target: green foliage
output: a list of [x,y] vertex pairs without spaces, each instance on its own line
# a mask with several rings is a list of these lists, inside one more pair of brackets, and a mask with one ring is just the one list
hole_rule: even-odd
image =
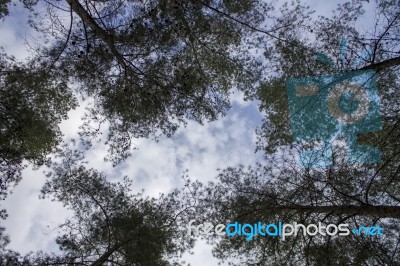
[[[368,134],[359,137],[360,142],[367,143],[377,147],[385,133],[398,126],[395,117],[398,112],[398,90],[392,89],[398,86],[398,67],[399,63],[398,52],[398,45],[399,13],[395,11],[396,2],[378,1],[377,6],[376,32],[372,33],[356,29],[355,22],[364,14],[361,1],[354,1],[338,6],[332,17],[320,17],[309,30],[313,37],[312,41],[303,35],[295,34],[289,42],[279,42],[273,47],[266,48],[265,56],[271,68],[276,69],[259,88],[257,98],[261,100],[260,109],[265,115],[262,126],[257,130],[258,136],[258,142],[257,149],[265,151],[267,155],[276,152],[278,148],[288,147],[292,144],[290,124],[285,83],[289,78],[315,76],[340,72],[349,72],[361,69],[374,69],[378,71],[377,79],[379,92],[381,99],[381,110],[386,129],[377,134]],[[348,41],[345,61],[341,61],[339,41],[344,38]],[[363,58],[362,54],[370,51],[369,55]],[[385,66],[389,61],[398,62],[390,65]],[[381,137],[370,139],[373,135]]]
[[[315,236],[311,237],[300,235],[283,241],[275,237],[256,237],[249,241],[242,237],[209,237],[210,242],[216,244],[214,254],[223,261],[230,260],[238,265],[396,265],[400,263],[398,239],[400,207],[399,178],[399,90],[399,37],[400,15],[397,1],[377,1],[375,31],[360,32],[354,22],[363,14],[362,1],[353,1],[339,6],[332,18],[319,17],[309,29],[312,40],[296,32],[288,39],[276,41],[275,45],[266,47],[265,58],[271,71],[258,89],[257,98],[261,101],[260,110],[266,115],[263,124],[257,131],[259,138],[258,149],[265,151],[265,161],[256,166],[231,168],[221,171],[217,182],[208,185],[201,200],[201,208],[206,210],[203,219],[216,224],[227,224],[237,221],[241,223],[278,222],[311,224],[348,223],[352,229],[363,225],[381,225],[385,231],[385,236],[380,238],[348,236],[344,237]],[[349,165],[346,161],[346,151],[341,146],[334,147],[333,154],[334,163],[332,169],[309,169],[299,168],[296,159],[300,151],[306,148],[303,143],[292,143],[285,82],[288,78],[312,76],[340,72],[352,71],[358,69],[375,69],[378,73],[377,79],[381,103],[381,114],[385,125],[381,131],[358,136],[358,142],[378,147],[382,154],[382,163],[375,165]],[[346,60],[342,61],[338,42],[344,36],[348,41]],[[370,56],[355,65],[367,48],[371,50]],[[386,207],[392,211],[384,211]]]
[[[109,134],[106,141],[110,147],[110,158],[115,164],[129,156],[133,138],[164,135],[170,136],[189,119],[201,123],[214,120],[225,113],[229,106],[229,97],[231,89],[236,88],[246,91],[254,91],[253,86],[259,77],[258,64],[242,44],[249,42],[251,34],[245,26],[233,20],[229,16],[258,25],[264,18],[263,13],[268,6],[260,1],[235,2],[227,1],[148,1],[144,2],[90,1],[90,5],[83,6],[77,1],[67,1],[72,8],[74,19],[70,30],[56,32],[56,44],[45,51],[50,61],[57,60],[57,70],[66,74],[80,84],[79,92],[94,98],[95,104],[87,118],[87,123],[83,126],[81,134],[85,140],[91,139],[99,133],[90,129],[109,122]],[[227,12],[225,16],[217,12]]]
[[109,182],[105,175],[93,169],[85,169],[82,152],[72,151],[66,145],[60,154],[61,161],[53,164],[52,171],[48,173],[48,180],[42,190],[42,197],[50,197],[65,204],[65,206],[73,211],[74,215],[59,227],[63,233],[57,238],[57,242],[63,254],[62,256],[47,255],[47,260],[54,262],[59,261],[66,263],[79,263],[95,265],[102,265],[107,262],[123,265],[166,265],[170,262],[178,259],[182,252],[193,245],[193,240],[188,237],[182,223],[190,217],[190,211],[186,209],[189,202],[179,200],[180,195],[177,191],[169,195],[161,195],[159,199],[148,198],[140,194],[134,195],[131,191],[131,182],[125,177],[122,182]]
[[[379,181],[374,179],[374,169],[341,165],[329,170],[299,170],[289,161],[279,161],[277,157],[269,159],[265,164],[247,168],[242,167],[230,168],[220,172],[216,182],[206,187],[200,206],[207,211],[203,213],[204,219],[213,224],[227,224],[235,222],[254,224],[259,222],[272,223],[282,222],[287,223],[317,224],[321,221],[324,225],[345,223],[349,224],[349,228],[357,228],[362,225],[379,225],[384,228],[384,237],[340,236],[332,237],[328,235],[304,236],[300,233],[296,236],[287,237],[284,241],[280,237],[258,236],[247,242],[243,236],[221,237],[211,236],[209,240],[216,243],[214,254],[220,259],[234,261],[239,265],[342,265],[389,264],[396,265],[400,260],[397,243],[399,226],[400,208],[393,212],[384,214],[378,211],[381,205],[398,206],[400,196],[398,191],[393,194],[392,188],[398,186],[400,181],[389,176],[381,176]],[[374,205],[379,205],[367,212],[363,210]],[[332,208],[321,211],[320,206]],[[373,184],[369,189],[369,184]]]
[[[0,20],[9,15],[9,6],[12,1],[10,0],[0,0]],[[19,0],[24,6],[25,8],[30,9],[32,10],[34,6],[38,3],[38,0]],[[15,1],[13,4],[15,5]]]
[[61,133],[58,126],[62,119],[65,119],[68,111],[77,105],[72,94],[68,87],[66,82],[55,76],[54,72],[48,71],[45,65],[41,65],[34,61],[24,64],[15,63],[12,58],[8,58],[1,54],[0,61],[1,66],[0,79],[0,154],[1,176],[0,174],[1,190],[2,196],[5,196],[6,191],[10,184],[19,180],[23,162],[24,159],[41,166],[45,161],[47,156],[57,145],[61,139]]
[[[273,219],[285,222],[317,223],[382,224],[385,228],[385,237],[373,239],[362,238],[294,237],[285,242],[272,238],[257,238],[250,242],[241,238],[209,239],[217,242],[216,255],[220,259],[237,258],[240,264],[297,265],[331,265],[400,264],[398,238],[398,209],[385,213],[378,206],[399,206],[399,173],[398,68],[399,14],[394,1],[377,1],[378,17],[374,33],[359,33],[353,22],[363,13],[361,0],[340,5],[333,17],[309,21],[310,11],[297,1],[285,3],[278,9],[275,4],[262,1],[198,1],[194,0],[174,1],[87,1],[67,0],[70,10],[60,7],[70,21],[54,11],[58,3],[48,3],[51,22],[46,24],[36,16],[31,22],[38,30],[51,37],[49,46],[36,50],[40,56],[22,64],[0,55],[0,195],[3,199],[11,184],[18,182],[24,161],[40,165],[48,161],[46,156],[62,141],[58,124],[76,104],[73,93],[95,99],[79,135],[88,143],[100,135],[103,125],[109,126],[105,142],[109,145],[109,158],[115,165],[129,156],[134,138],[170,136],[190,119],[201,123],[217,119],[228,110],[231,90],[236,88],[261,101],[260,110],[265,113],[264,123],[259,131],[259,149],[265,150],[265,164],[249,168],[230,168],[221,172],[218,183],[212,183],[203,190],[199,183],[191,184],[187,193],[176,191],[156,199],[131,194],[129,180],[124,178],[122,182],[112,182],[102,173],[84,166],[82,151],[60,150],[59,161],[53,163],[41,195],[64,203],[74,214],[59,228],[64,232],[56,239],[62,255],[40,253],[23,256],[13,251],[0,251],[0,257],[6,265],[33,264],[66,264],[101,265],[108,262],[118,265],[165,265],[176,262],[181,253],[193,246],[193,240],[187,237],[185,226],[196,210],[201,219],[215,223],[238,221],[249,223]],[[291,143],[285,82],[287,78],[355,70],[352,64],[369,45],[373,55],[356,68],[365,69],[379,67],[379,87],[382,98],[384,131],[359,137],[360,142],[378,145],[385,161],[377,167],[351,166],[344,163],[342,151],[334,151],[335,166],[329,170],[298,169],[294,162],[297,146]],[[346,62],[341,62],[337,42],[342,36],[349,40],[349,55]],[[7,1],[0,1],[0,18],[7,14]],[[0,247],[8,242],[0,227]],[[312,41],[301,34],[307,29],[314,34]],[[31,10],[38,1],[21,1]],[[265,49],[264,60],[259,59],[260,49]],[[199,199],[200,205],[193,208]]]
[[3,17],[8,15],[8,4],[12,1],[10,0],[0,0],[0,19],[3,18]]

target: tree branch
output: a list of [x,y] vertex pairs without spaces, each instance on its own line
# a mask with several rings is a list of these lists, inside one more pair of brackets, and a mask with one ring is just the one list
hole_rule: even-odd
[[126,244],[132,241],[133,239],[131,238],[127,240],[116,244],[109,249],[101,256],[95,261],[90,265],[92,266],[102,266],[108,259],[111,255],[121,247]]
[[391,67],[398,66],[400,65],[400,56],[393,58],[377,63],[374,63],[364,67],[358,70],[364,70],[373,69],[379,72],[383,70]]
[[[101,28],[93,18],[81,4],[78,0],[67,0],[67,2],[71,7],[72,10],[81,18],[83,22],[87,24],[100,39],[105,42],[110,49],[112,54],[114,55],[120,65],[122,65],[126,72],[131,73],[132,71],[127,65],[123,56],[118,50],[115,45],[114,36],[108,33],[102,28]],[[135,66],[133,66],[140,74],[144,74],[140,69]]]
[[[217,13],[231,20],[235,21],[235,22],[244,26],[254,31],[256,31],[265,34],[270,37],[274,39],[276,39],[283,42],[289,42],[270,33],[269,31],[263,30],[251,25],[248,23],[240,20],[234,17],[229,14],[222,11],[216,8],[211,6],[208,4],[204,2],[202,2],[203,6],[204,6]],[[278,29],[275,29],[271,31],[274,31]]]

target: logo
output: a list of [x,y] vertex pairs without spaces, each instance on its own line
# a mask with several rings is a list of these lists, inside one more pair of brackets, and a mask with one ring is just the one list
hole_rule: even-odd
[[248,242],[257,236],[264,237],[280,237],[283,241],[289,236],[296,236],[299,234],[303,234],[303,236],[313,236],[317,235],[326,236],[348,236],[352,233],[356,236],[360,236],[360,235],[373,237],[374,236],[383,236],[383,228],[379,226],[361,226],[350,231],[349,224],[331,224],[325,225],[320,222],[317,224],[310,224],[306,225],[294,222],[293,224],[284,223],[280,221],[276,223],[269,223],[259,222],[255,224],[251,224],[247,223],[243,224],[237,222],[231,223],[227,225],[221,224],[214,226],[213,224],[209,223],[194,225],[195,220],[191,220],[188,225],[187,232],[188,236],[194,237],[200,234],[211,236],[211,235],[226,236],[232,237],[237,236],[243,236]]
[[[286,88],[288,96],[290,119],[292,134],[295,140],[310,142],[317,141],[322,143],[320,148],[313,150],[305,150],[300,156],[300,166],[307,168],[330,168],[332,164],[332,144],[335,139],[343,139],[346,143],[346,159],[349,164],[374,164],[380,162],[380,151],[375,147],[359,144],[356,137],[360,134],[379,131],[383,127],[379,110],[380,102],[377,86],[375,70],[357,70],[359,71],[341,72],[319,76],[295,78],[287,79]],[[334,65],[329,58],[319,53],[316,59],[330,65]],[[342,61],[345,60],[346,43],[342,40],[340,44]]]

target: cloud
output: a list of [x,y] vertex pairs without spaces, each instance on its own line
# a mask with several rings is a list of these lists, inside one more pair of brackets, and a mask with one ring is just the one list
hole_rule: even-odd
[[[162,138],[157,142],[147,139],[142,139],[136,142],[138,148],[128,160],[115,169],[120,177],[126,175],[134,178],[134,187],[138,189],[144,189],[149,196],[156,196],[160,193],[165,193],[183,184],[182,174],[187,168],[191,178],[206,182],[214,179],[217,174],[217,169],[240,164],[248,164],[255,161],[259,155],[254,153],[255,147],[255,127],[261,121],[254,105],[244,108],[236,106],[224,117],[214,122],[203,125],[190,121],[187,126],[178,130],[177,134],[171,138]],[[102,162],[99,156],[93,159],[97,161],[96,167],[101,167]],[[246,108],[254,112],[245,111]],[[241,111],[241,115],[236,114]]]
[[[103,160],[107,153],[107,147],[100,143],[96,143],[86,154],[86,158],[89,162],[89,166],[106,173],[111,180],[120,180],[126,175],[134,179],[133,187],[135,191],[145,190],[145,194],[156,197],[161,193],[167,193],[172,190],[183,186],[182,173],[188,168],[190,178],[206,182],[213,180],[218,173],[217,168],[221,169],[240,164],[246,165],[261,160],[262,155],[254,153],[255,147],[255,129],[260,123],[261,117],[257,109],[257,103],[243,100],[243,93],[236,91],[232,96],[232,108],[225,117],[213,122],[202,125],[190,121],[186,127],[180,128],[175,136],[171,138],[161,137],[158,142],[148,139],[138,139],[133,141],[139,149],[123,163],[115,167]],[[42,172],[28,169],[23,172],[23,179],[12,194],[8,197],[3,206],[8,210],[9,216],[4,224],[11,239],[11,243],[9,247],[23,253],[30,251],[56,251],[55,238],[57,234],[56,226],[63,222],[70,213],[60,203],[47,200],[39,200],[38,196],[45,179]],[[0,43],[8,53],[22,59],[29,55],[24,44],[25,37],[34,33],[26,27],[26,11],[19,9],[10,9],[11,13],[0,25],[1,38]],[[194,249],[194,255],[185,254],[184,259],[192,265],[217,265],[217,260],[211,255],[211,247],[203,241],[198,241]],[[77,138],[77,133],[87,102],[82,102],[80,107],[69,113],[69,119],[63,122],[60,127],[65,135],[65,139]]]
[[203,240],[199,240],[195,245],[194,249],[192,254],[187,253],[183,255],[183,260],[190,263],[191,266],[197,266],[210,265],[208,266],[217,265],[221,265],[219,261],[215,258],[212,255],[212,247],[209,245]]
[[4,18],[4,20],[0,21],[0,47],[3,47],[7,54],[15,56],[17,60],[22,60],[28,57],[30,54],[27,47],[25,40],[35,38],[39,35],[31,28],[28,25],[29,12],[18,3],[15,6],[9,5],[9,15]]
[[[107,147],[102,143],[96,143],[86,154],[85,160],[89,162],[88,166],[104,172],[112,180],[121,180],[124,175],[133,178],[133,187],[136,193],[144,189],[146,195],[156,197],[161,193],[167,193],[176,188],[183,186],[182,174],[187,168],[191,178],[206,182],[213,180],[217,174],[217,169],[240,164],[249,164],[260,158],[260,154],[254,154],[255,144],[255,136],[254,129],[260,122],[261,118],[254,103],[243,105],[234,103],[233,107],[226,116],[216,121],[203,125],[193,122],[189,122],[186,127],[180,128],[175,136],[171,138],[161,137],[158,142],[150,139],[138,139],[134,141],[138,148],[125,162],[115,167],[103,160],[107,152]],[[60,203],[37,199],[45,178],[42,172],[28,169],[23,172],[23,179],[14,192],[5,202],[10,217],[6,220],[5,225],[12,241],[10,247],[22,253],[41,250],[56,251],[56,246],[54,241],[57,234],[56,225],[61,224],[70,213]],[[207,261],[207,265],[217,265],[210,251],[211,247],[200,241],[194,249],[195,255],[187,255],[187,261],[194,265],[199,265]],[[85,108],[81,107],[76,110],[70,112],[69,120],[63,122],[61,127],[66,139],[73,137],[77,137],[76,132],[82,122],[80,118],[83,114]],[[200,256],[204,260],[199,260]]]
[[[11,239],[11,243],[8,248],[24,253],[31,251],[47,250],[48,251],[56,251],[55,239],[56,237],[54,230],[49,230],[66,220],[64,219],[71,213],[63,207],[61,203],[57,202],[53,202],[49,199],[43,200],[39,200],[40,190],[45,181],[44,175],[39,171],[34,171],[31,169],[25,169],[23,172],[23,180],[17,186],[13,192],[3,203],[2,208],[6,208],[9,216],[3,223],[6,228],[6,233],[10,235]],[[46,227],[51,226],[52,228]]]

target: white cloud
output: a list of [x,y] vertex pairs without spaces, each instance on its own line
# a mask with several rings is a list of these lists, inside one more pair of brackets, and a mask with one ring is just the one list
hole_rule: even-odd
[[[223,168],[240,164],[248,164],[256,160],[259,155],[255,154],[254,133],[255,126],[261,121],[255,105],[240,106],[235,104],[233,109],[224,117],[214,122],[202,125],[190,121],[187,126],[178,130],[177,134],[171,138],[161,138],[158,142],[148,139],[140,139],[135,141],[139,149],[123,163],[114,168],[102,159],[107,153],[107,147],[101,143],[97,143],[86,154],[86,159],[91,167],[104,172],[113,180],[119,180],[126,175],[134,179],[133,188],[138,192],[144,189],[146,195],[157,197],[161,193],[167,193],[175,188],[183,186],[182,174],[187,168],[191,178],[206,182],[214,179],[217,174],[217,168]],[[5,224],[12,241],[10,247],[23,253],[29,251],[48,250],[55,251],[54,241],[57,231],[47,228],[48,224],[53,228],[64,221],[68,214],[61,204],[47,200],[39,200],[38,195],[45,179],[41,171],[26,170],[23,174],[24,178],[15,191],[5,202],[5,206],[8,210],[10,215]],[[207,262],[207,265],[216,265],[216,260],[212,257],[211,248],[201,241],[194,249],[195,255],[185,255],[187,261],[194,265]],[[62,127],[66,139],[77,136],[76,131],[81,123],[80,118],[84,109],[79,107],[76,111],[71,112],[68,121],[63,122]]]
[[217,265],[224,265],[222,264],[218,264],[220,261],[213,257],[211,251],[212,253],[212,247],[209,245],[203,240],[199,240],[195,245],[193,252],[193,254],[184,254],[183,258],[186,262],[190,262],[190,266],[202,266],[206,265],[210,266]]
[[23,60],[29,56],[25,40],[35,37],[39,36],[32,28],[28,27],[28,16],[29,14],[27,10],[23,8],[21,4],[17,4],[16,6],[10,6],[9,15],[5,17],[3,21],[0,21],[0,46],[4,48],[8,55],[12,55],[16,57],[16,59]]
[[31,169],[25,169],[23,172],[23,180],[17,186],[11,195],[9,195],[2,206],[7,210],[9,216],[3,224],[6,228],[6,233],[10,235],[12,241],[8,248],[13,249],[22,253],[32,251],[45,250],[56,251],[54,241],[56,236],[47,226],[53,227],[63,222],[70,212],[63,208],[62,204],[58,202],[53,202],[49,199],[43,200],[39,200],[40,190],[45,181],[44,175],[39,171],[34,171]]

